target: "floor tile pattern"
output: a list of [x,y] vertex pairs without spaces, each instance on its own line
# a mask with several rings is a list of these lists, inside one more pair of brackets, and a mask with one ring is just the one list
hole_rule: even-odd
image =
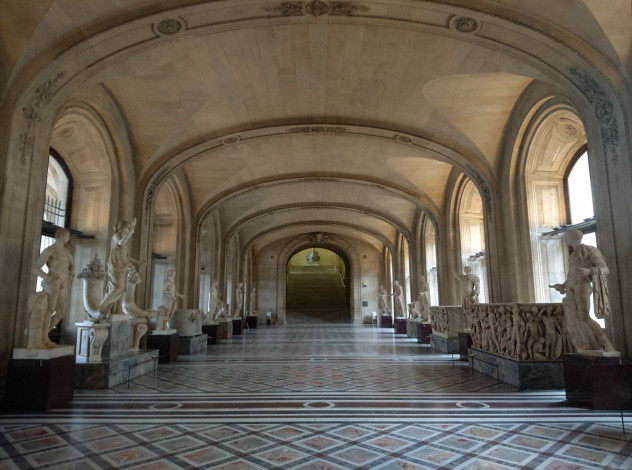
[[[386,329],[365,326],[308,324],[253,329],[193,356],[181,356],[175,365],[161,365],[155,377],[144,376],[108,390],[76,392],[74,401],[47,413],[0,413],[0,469],[183,469],[202,468],[225,469],[541,469],[632,469],[632,435],[623,433],[620,413],[568,407],[562,390],[519,391],[472,370],[466,364]],[[624,416],[626,427],[632,428],[630,414]]]

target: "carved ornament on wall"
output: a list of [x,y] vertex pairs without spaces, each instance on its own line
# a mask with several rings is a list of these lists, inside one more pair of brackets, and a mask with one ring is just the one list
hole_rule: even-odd
[[308,2],[300,1],[289,1],[279,2],[269,7],[264,8],[266,11],[278,14],[285,17],[304,16],[310,15],[315,17],[319,17],[324,15],[335,16],[350,16],[359,12],[365,12],[370,9],[366,6],[353,1],[331,1],[313,0]]
[[618,160],[618,153],[617,149],[619,141],[617,121],[614,115],[614,106],[599,83],[587,74],[577,68],[573,67],[570,71],[571,76],[575,78],[576,84],[589,103],[593,105],[596,119],[602,124],[601,130],[602,138],[607,153],[611,155],[615,162]]
[[33,100],[30,104],[22,108],[23,113],[26,120],[26,129],[19,134],[18,149],[20,156],[20,163],[26,165],[26,155],[32,151],[34,145],[35,139],[32,133],[32,129],[35,123],[41,121],[41,111],[43,106],[47,104],[55,93],[55,85],[64,77],[65,72],[59,72],[54,76],[45,80],[35,91]]
[[157,32],[163,35],[172,35],[178,33],[182,28],[182,24],[179,20],[172,18],[168,19],[160,21],[156,27]]
[[299,126],[287,129],[291,133],[313,133],[317,134],[336,133],[343,133],[348,132],[346,128],[338,126]]
[[458,17],[456,16],[451,19],[450,24],[452,28],[460,32],[465,33],[473,33],[479,29],[479,23],[474,19],[470,17]]
[[147,191],[147,195],[145,201],[145,207],[146,219],[148,222],[151,218],[151,213],[153,201],[158,187],[165,178],[165,176],[169,173],[170,169],[165,167],[159,170],[155,175],[153,180],[149,186]]

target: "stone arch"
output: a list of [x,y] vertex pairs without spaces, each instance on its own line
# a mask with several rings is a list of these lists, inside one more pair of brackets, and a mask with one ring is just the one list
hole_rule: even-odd
[[362,323],[362,315],[360,295],[361,289],[361,273],[360,256],[350,242],[340,235],[328,233],[326,241],[317,241],[317,234],[307,234],[295,238],[287,243],[280,253],[277,263],[277,321],[286,322],[286,267],[291,257],[297,252],[310,247],[322,247],[343,255],[349,262],[349,288],[351,319],[353,323]]

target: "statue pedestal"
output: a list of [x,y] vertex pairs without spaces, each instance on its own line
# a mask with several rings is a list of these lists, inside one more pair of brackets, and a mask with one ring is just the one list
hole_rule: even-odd
[[470,332],[459,332],[458,336],[459,338],[459,350],[460,360],[464,361],[468,361],[468,351],[472,344],[472,337]]
[[618,357],[605,357],[585,356],[581,354],[563,354],[563,362],[564,384],[566,392],[566,398],[572,404],[590,407],[596,410],[611,410],[632,409],[632,401],[629,394],[632,387],[632,364]]
[[218,324],[214,323],[202,325],[202,333],[207,335],[207,345],[217,345],[220,343],[220,339],[218,335]]
[[395,319],[394,331],[395,329],[395,334],[406,334],[407,332],[407,319],[405,318],[399,317]]
[[246,319],[246,324],[248,328],[249,329],[256,329],[258,324],[258,316],[254,315],[248,315]]
[[416,338],[417,336],[417,324],[421,323],[421,321],[416,319],[409,318],[408,320],[407,318],[406,329],[406,333],[408,337],[412,338]]
[[232,319],[223,319],[218,321],[218,334],[220,339],[227,339],[231,337],[232,337]]
[[[62,346],[57,348],[30,350],[20,348],[14,349],[13,359],[9,361],[6,395],[5,400],[8,408],[13,411],[46,411],[72,401],[74,392],[75,358],[73,346]],[[24,358],[30,356],[34,358]]]
[[158,363],[172,363],[177,360],[179,349],[179,337],[176,330],[155,330],[152,334],[147,337],[147,347],[150,349],[158,349]]
[[208,335],[204,334],[188,337],[179,337],[179,343],[178,354],[194,354],[203,350],[207,347]]
[[76,353],[76,361],[81,363],[92,362],[100,362],[102,359],[102,349],[110,333],[110,323],[95,323],[91,321],[86,321],[75,323],[77,330]]
[[434,333],[430,335],[430,342],[434,348],[441,352],[449,354],[455,353],[459,353],[459,341],[458,337],[447,337],[446,335],[439,333]]
[[[157,351],[141,350],[129,350],[132,340],[140,339],[141,325],[147,326],[142,319],[136,319],[126,315],[112,315],[108,323],[98,323],[86,322],[78,323],[77,344],[78,353],[75,370],[75,388],[80,389],[103,389],[115,386],[137,377],[154,371],[158,355]],[[100,349],[100,356],[95,352],[98,348],[98,336],[102,337],[106,336]],[[133,327],[132,320],[140,320]],[[131,337],[136,331],[136,337]]]
[[430,338],[432,334],[432,326],[428,323],[419,322],[416,326],[417,330],[417,342],[421,344],[430,344]]
[[243,326],[243,320],[240,318],[233,318],[232,321],[232,334],[235,335],[240,335],[242,334]]
[[143,336],[147,333],[148,329],[147,319],[143,318],[131,318],[130,325],[130,344],[129,348],[130,352],[138,352],[140,348],[139,347],[140,342]]
[[470,347],[469,354],[470,364],[472,368],[493,378],[521,389],[558,389],[564,387],[563,369],[562,362],[558,360],[540,361],[520,361],[498,354]]
[[392,328],[393,326],[392,321],[392,317],[389,315],[381,315],[380,318],[380,328]]

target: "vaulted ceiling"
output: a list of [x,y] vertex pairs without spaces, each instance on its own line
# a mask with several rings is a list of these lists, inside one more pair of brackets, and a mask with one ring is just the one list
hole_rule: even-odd
[[[254,243],[285,235],[326,229],[368,240],[378,248],[385,241],[393,243],[398,232],[409,237],[421,210],[440,218],[451,175],[471,167],[492,179],[498,177],[503,158],[502,141],[513,107],[530,84],[541,81],[556,87],[555,75],[541,62],[514,47],[522,38],[536,43],[540,37],[590,52],[622,68],[630,68],[631,16],[629,0],[584,0],[410,1],[319,1],[287,2],[235,0],[218,1],[156,0],[0,0],[0,55],[3,64],[0,82],[4,91],[38,73],[45,65],[58,63],[75,74],[67,98],[89,96],[93,89],[105,90],[117,105],[133,149],[134,173],[146,181],[162,171],[179,175],[186,183],[185,200],[195,221],[216,210],[225,236],[238,235],[241,243]],[[85,148],[90,142],[75,142],[74,147]]]

